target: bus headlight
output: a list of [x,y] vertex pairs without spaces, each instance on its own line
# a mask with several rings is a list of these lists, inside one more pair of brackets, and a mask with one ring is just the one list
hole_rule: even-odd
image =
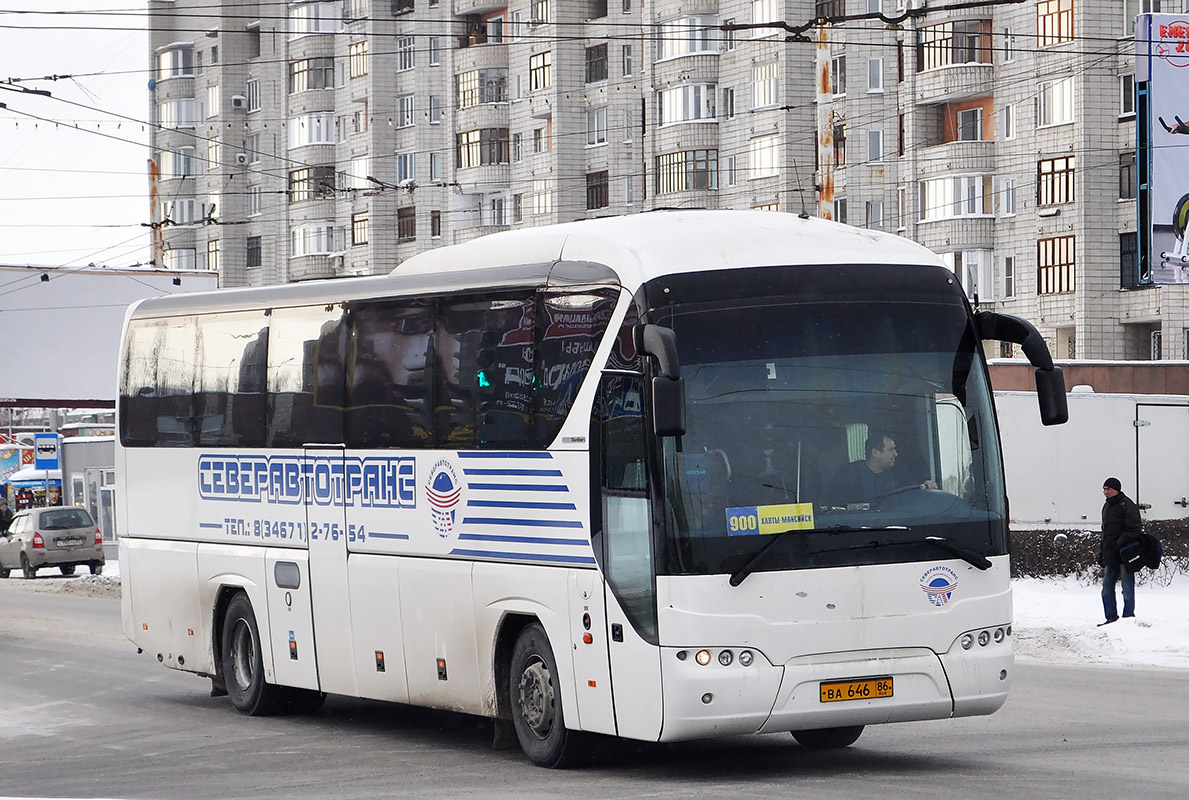
[[985,630],[979,632],[978,637],[978,642],[980,646],[985,646],[989,643],[990,639],[990,634]]
[[698,664],[702,666],[705,666],[709,664],[711,660],[711,654],[709,650],[704,649],[697,652],[695,659]]
[[974,642],[974,638],[972,634],[966,633],[960,638],[961,646],[964,650],[968,650],[972,647]]
[[745,667],[749,667],[753,662],[754,657],[751,651],[745,650],[740,652],[738,659],[741,666]]

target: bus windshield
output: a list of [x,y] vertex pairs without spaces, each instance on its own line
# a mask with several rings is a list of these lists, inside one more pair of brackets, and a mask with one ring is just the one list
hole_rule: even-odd
[[[723,300],[701,295],[684,304],[679,294],[655,319],[675,330],[685,384],[687,415],[685,436],[661,440],[668,524],[660,571],[672,574],[711,574],[935,560],[961,552],[974,564],[1007,552],[1005,502],[1000,454],[985,366],[964,300],[945,271],[914,268],[908,288],[893,293],[850,288],[844,297],[831,298],[829,290],[746,297],[742,288]],[[813,268],[795,270],[806,286],[814,286]],[[761,560],[752,558],[771,543]]]

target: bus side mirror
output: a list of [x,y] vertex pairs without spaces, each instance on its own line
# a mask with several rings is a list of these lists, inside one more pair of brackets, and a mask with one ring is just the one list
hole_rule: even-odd
[[651,394],[652,422],[654,434],[661,437],[683,435],[685,431],[685,407],[684,384],[676,351],[675,334],[673,329],[652,324],[643,325],[640,337],[641,350],[657,359],[660,374],[652,379]]
[[1036,368],[1035,377],[1042,424],[1046,426],[1066,423],[1068,419],[1066,389],[1062,370],[1054,365],[1046,343],[1034,326],[1022,319],[1011,315],[980,311],[976,316],[976,323],[981,339],[991,339],[1005,341],[1020,345],[1029,361]]

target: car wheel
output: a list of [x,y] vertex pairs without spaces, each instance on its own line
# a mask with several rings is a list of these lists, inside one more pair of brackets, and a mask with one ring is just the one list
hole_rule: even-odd
[[811,749],[829,749],[846,747],[857,741],[863,731],[865,726],[855,726],[799,731],[792,731],[792,736],[804,747]]
[[63,565],[59,567],[61,574],[65,576],[69,576],[74,574],[76,569],[76,565]]
[[234,596],[225,613],[222,632],[222,648],[223,676],[230,699],[237,710],[251,716],[266,716],[284,711],[290,699],[289,689],[265,682],[263,669],[261,643],[256,620],[251,603],[245,594],[241,592]]
[[547,636],[541,624],[531,623],[520,634],[512,651],[509,686],[513,724],[522,749],[534,765],[550,768],[562,768],[576,764],[581,747],[578,733],[565,728],[556,662]]
[[95,575],[101,575],[103,571],[104,567],[104,563],[97,561],[93,561],[89,563],[90,574]]
[[21,552],[20,558],[21,568],[26,579],[34,579],[36,575],[37,569],[31,565],[26,554]]

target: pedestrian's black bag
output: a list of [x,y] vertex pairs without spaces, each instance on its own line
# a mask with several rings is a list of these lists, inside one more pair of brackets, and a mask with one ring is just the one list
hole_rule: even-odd
[[1127,543],[1119,548],[1120,559],[1129,573],[1135,573],[1145,567],[1155,569],[1159,566],[1162,555],[1162,546],[1157,538],[1147,533],[1141,533],[1138,539]]

